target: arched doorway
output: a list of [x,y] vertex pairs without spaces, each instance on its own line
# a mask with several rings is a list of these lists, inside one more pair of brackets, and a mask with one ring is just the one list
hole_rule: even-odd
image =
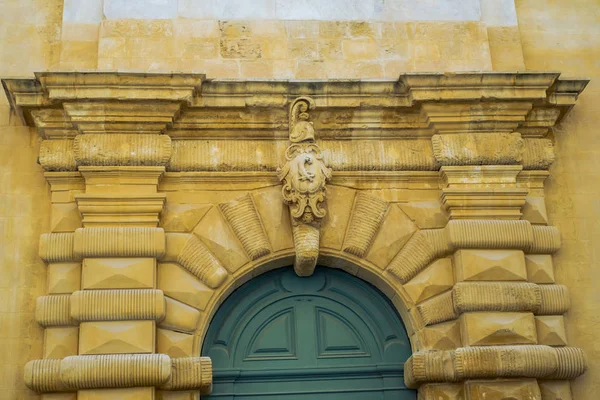
[[300,278],[288,267],[269,272],[245,284],[228,297],[218,310],[209,327],[201,354],[212,357],[214,374],[212,399],[260,399],[267,398],[287,400],[336,399],[408,400],[416,398],[416,393],[406,388],[403,379],[403,365],[411,353],[409,340],[401,320],[386,297],[368,283],[339,270],[319,267],[310,278]]

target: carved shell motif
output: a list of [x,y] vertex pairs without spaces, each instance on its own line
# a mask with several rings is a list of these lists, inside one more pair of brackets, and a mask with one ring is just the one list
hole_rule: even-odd
[[278,172],[278,178],[284,182],[282,190],[283,199],[290,207],[292,217],[305,223],[312,223],[326,215],[326,210],[319,205],[325,200],[325,184],[331,177],[331,169],[326,167],[320,149],[315,143],[291,145],[286,151],[286,158],[287,162]]

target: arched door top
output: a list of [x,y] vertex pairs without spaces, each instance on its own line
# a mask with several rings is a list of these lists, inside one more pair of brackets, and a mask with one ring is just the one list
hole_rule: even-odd
[[319,267],[311,278],[300,278],[289,268],[282,268],[268,273],[252,280],[233,293],[218,310],[210,325],[205,339],[202,354],[212,358],[214,371],[214,398],[257,398],[279,390],[281,398],[305,398],[310,392],[314,399],[325,393],[353,398],[353,393],[370,394],[374,400],[390,392],[412,395],[403,385],[403,365],[411,353],[408,337],[400,319],[387,299],[372,286],[342,271]]

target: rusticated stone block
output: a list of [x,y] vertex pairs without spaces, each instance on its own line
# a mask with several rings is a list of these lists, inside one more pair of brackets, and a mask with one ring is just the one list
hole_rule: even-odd
[[182,332],[195,332],[201,317],[201,313],[196,309],[176,300],[166,297],[166,316],[163,321],[159,325],[160,327]]
[[552,255],[538,254],[527,254],[525,258],[528,280],[535,283],[542,284],[547,284],[555,282],[552,258]]
[[152,320],[159,321],[163,319],[165,315],[165,299],[162,291],[153,289],[123,289],[119,290],[88,290],[75,292],[71,297],[71,315],[75,320],[82,321],[108,321],[131,320]]
[[74,233],[68,232],[70,233],[57,233],[43,234],[40,236],[39,249],[39,255],[44,261],[48,263],[67,262],[75,260],[74,253]]
[[455,285],[452,292],[454,307],[457,313],[473,311],[536,311],[540,308],[541,300],[539,286],[535,284],[523,282],[460,282]]
[[76,392],[64,392],[60,393],[50,393],[42,394],[41,396],[41,400],[76,400],[81,399]]
[[525,170],[543,170],[547,169],[551,166],[555,159],[552,142],[547,139],[525,139],[524,142],[522,163]]
[[537,344],[536,326],[533,314],[529,313],[484,312],[463,313],[460,317],[462,342],[463,346],[515,345],[522,344]]
[[193,233],[204,245],[219,261],[226,270],[232,273],[236,271],[250,260],[249,256],[231,227],[217,207],[212,207],[194,230]]
[[454,263],[456,279],[457,282],[464,281],[523,281],[527,280],[524,255],[522,251],[518,250],[457,250],[454,255]]
[[163,291],[167,296],[180,301],[198,309],[203,310],[215,291],[208,287],[194,276],[179,265],[174,263],[160,263],[158,266],[158,274],[157,287]]
[[455,311],[452,298],[452,292],[447,292],[432,298],[420,304],[416,307],[425,325],[435,324],[450,320],[455,319],[459,316]]
[[77,400],[155,400],[155,387],[137,387],[135,388],[111,389],[101,389],[79,390],[77,394]]
[[211,288],[216,288],[222,284],[228,275],[227,271],[218,260],[199,239],[192,234],[167,234],[167,252],[165,257],[165,261],[175,261]]
[[159,166],[166,165],[171,156],[171,140],[168,135],[146,134],[137,133],[133,134],[113,134],[109,133],[95,134],[88,133],[84,135],[77,135],[74,140],[73,149],[75,159],[78,165],[89,166]]
[[483,346],[460,348],[455,350],[419,352],[414,353],[405,364],[405,382],[409,388],[417,388],[421,383],[438,382],[454,382],[469,379],[493,379],[506,377],[515,378],[562,379],[572,379],[584,373],[587,367],[586,361],[582,349],[570,347],[555,348],[542,345],[521,345],[519,346]]
[[561,246],[561,242],[560,233],[556,227],[551,226],[532,225],[533,241],[530,247],[525,251],[532,254],[552,254],[559,250]]
[[537,335],[538,335],[538,341],[540,344],[552,346],[567,346],[567,341],[564,321],[564,317],[561,315],[550,315],[548,316],[536,316],[535,318]]
[[570,300],[567,287],[563,285],[539,285],[541,297],[541,304],[537,314],[540,315],[562,315],[570,308]]
[[413,339],[416,343],[416,347],[417,351],[434,350],[450,350],[455,349],[461,346],[461,337],[460,324],[458,320],[454,320],[424,327],[413,335]]
[[433,171],[439,168],[432,154],[432,147],[428,140],[363,140],[359,141],[351,140],[325,140],[317,142],[323,151],[325,163],[335,171],[401,171],[405,170],[420,171]]
[[522,159],[522,155],[523,141],[519,133],[490,133],[480,134],[474,133],[470,134],[437,135],[433,135],[432,140],[434,157],[439,164],[444,166],[465,165],[497,165],[518,164]]
[[164,210],[161,215],[161,227],[163,227],[166,232],[183,232],[187,233],[192,231],[212,206],[211,204],[176,204],[167,202]]
[[[252,193],[254,203],[259,214],[270,244],[275,252],[285,249],[289,249],[294,247],[291,232],[291,221],[289,207],[281,201],[281,188],[277,186],[260,189]],[[328,200],[330,200],[332,192],[328,191]]]
[[464,389],[462,383],[456,384],[437,384],[428,384],[422,385],[419,389],[418,396],[418,400],[464,400]]
[[570,383],[569,381],[549,381],[539,381],[539,385],[541,393],[542,400],[572,400],[572,397]]
[[201,395],[206,395],[211,393],[212,389],[212,363],[209,357],[187,357],[183,358],[172,358],[172,371],[171,376],[168,382],[162,386],[163,389],[172,390],[186,390],[195,389],[199,390]]
[[294,270],[298,276],[311,276],[315,269],[319,253],[320,235],[320,228],[308,224],[298,223],[294,223],[292,227],[293,240],[295,245],[295,250],[296,256],[294,262]]
[[39,158],[39,164],[47,171],[75,171],[77,168],[73,150],[73,140],[44,140],[40,143]]
[[250,259],[254,260],[270,253],[271,252],[269,243],[261,221],[251,196],[248,193],[241,197],[224,203],[219,203],[219,208],[227,220],[246,251]]
[[111,321],[109,322],[91,322],[81,323],[80,328],[79,354],[83,355],[102,354],[145,353],[153,353],[155,346],[155,321]]
[[545,203],[545,198],[540,196],[527,196],[526,199],[525,204],[522,209],[523,216],[522,218],[534,224],[539,224],[548,225],[548,218]]
[[449,258],[443,258],[434,262],[428,267],[404,285],[404,288],[412,299],[416,304],[420,303],[436,295],[452,288],[454,281],[453,277],[452,260]]
[[52,263],[48,265],[47,274],[47,288],[48,294],[61,294],[72,293],[80,289],[81,283],[81,264],[77,263]]
[[440,229],[445,227],[448,222],[448,217],[440,202],[438,201],[416,201],[414,202],[402,203],[398,204],[402,211],[421,229]]
[[171,357],[190,357],[193,355],[194,335],[174,331],[166,329],[157,329],[157,352],[169,355]]
[[397,278],[404,284],[415,276],[437,258],[442,256],[450,251],[444,230],[422,230],[415,233],[400,252],[393,259],[387,269],[393,275]]
[[156,277],[156,258],[87,258],[83,260],[82,281],[84,289],[148,289],[155,287]]
[[450,245],[456,248],[487,249],[519,249],[526,250],[531,246],[534,239],[531,225],[528,221],[516,220],[503,221],[501,220],[453,220],[448,223],[445,229]]
[[500,380],[488,381],[478,380],[468,381],[464,383],[465,400],[477,400],[481,399],[490,400],[541,400],[540,390],[535,379],[528,379],[526,380],[516,380],[510,381]]
[[124,227],[107,227],[105,228],[80,228],[75,231],[74,246],[74,255],[79,259],[90,257],[150,257],[159,258],[163,256],[165,252],[165,237],[164,230],[160,228]]
[[67,203],[56,203],[52,204],[51,213],[52,214],[50,231],[54,233],[61,232],[72,232],[81,227],[82,225],[82,218],[79,210],[75,202],[69,202]]
[[32,390],[39,393],[56,392],[68,390],[63,383],[60,376],[61,364],[61,359],[47,359],[45,360],[34,360],[27,363],[24,369],[24,381],[26,386]]
[[67,387],[75,389],[118,388],[152,386],[160,386],[167,382],[171,374],[171,359],[167,355],[157,354],[125,354],[121,355],[106,355],[74,356],[63,359],[60,368],[60,378]]
[[51,326],[68,326],[77,325],[77,322],[71,317],[70,302],[70,295],[51,295],[38,297],[36,304],[35,318],[39,325],[46,327]]
[[343,251],[354,255],[361,258],[365,256],[373,241],[388,210],[388,203],[377,197],[363,192],[359,192],[356,197],[354,206],[343,247]]
[[44,350],[43,355],[44,359],[61,359],[67,356],[78,355],[79,331],[78,327],[49,327],[44,330]]
[[395,204],[391,205],[371,246],[366,256],[367,261],[371,262],[383,269],[385,269],[390,262],[394,257],[404,246],[417,229],[417,227],[405,213]]

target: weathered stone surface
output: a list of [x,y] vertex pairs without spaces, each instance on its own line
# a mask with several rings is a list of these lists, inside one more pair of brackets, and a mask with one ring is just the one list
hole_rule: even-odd
[[526,344],[537,344],[536,324],[532,313],[479,312],[471,312],[460,315],[461,324],[462,342],[463,346],[511,345]]
[[157,287],[164,292],[167,296],[180,301],[198,309],[203,310],[215,291],[212,290],[183,268],[177,264],[173,263],[160,263],[158,266],[158,272]]
[[436,261],[404,285],[404,287],[411,298],[416,304],[424,301],[431,297],[450,289],[454,284],[452,262],[450,258],[443,258]]
[[394,257],[404,246],[416,231],[417,227],[397,205],[391,205],[379,229],[365,258],[381,268],[384,269]]
[[564,321],[564,317],[561,315],[549,315],[547,316],[536,316],[535,318],[538,341],[541,344],[552,346],[567,346],[567,341]]
[[44,359],[61,359],[68,356],[77,355],[78,353],[79,329],[76,327],[49,327],[44,330],[44,350],[43,355]]
[[166,329],[157,329],[157,340],[156,349],[158,353],[166,354],[172,357],[191,357],[193,354],[194,337],[193,335]]
[[464,134],[442,135],[434,135],[432,139],[434,155],[437,162],[444,166],[463,165],[491,165],[518,164],[522,159],[522,154],[523,141],[519,133],[497,133],[491,134]]
[[542,400],[540,390],[536,380],[532,379],[527,380],[493,381],[474,380],[465,382],[465,400],[486,399],[492,400],[515,399],[519,399]]

